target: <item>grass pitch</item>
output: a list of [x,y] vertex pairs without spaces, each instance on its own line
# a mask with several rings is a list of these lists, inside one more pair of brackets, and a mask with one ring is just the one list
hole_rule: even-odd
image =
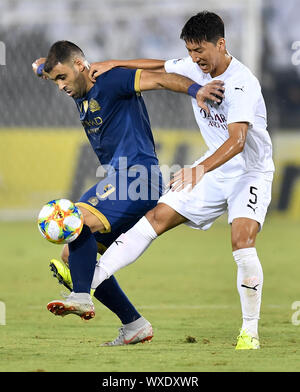
[[6,304],[6,325],[0,325],[0,371],[12,372],[53,371],[142,372],[177,372],[300,371],[300,327],[291,323],[293,301],[300,301],[299,284],[300,267],[299,258],[299,223],[270,216],[258,239],[257,247],[264,271],[264,285],[260,327],[261,351],[235,351],[234,347],[241,323],[240,303],[236,288],[236,266],[232,258],[229,227],[223,222],[216,223],[208,232],[201,232],[182,226],[165,234],[154,243],[136,263],[118,272],[117,277],[121,286],[138,309],[154,326],[154,337],[151,343],[122,347],[99,347],[100,342],[116,338],[120,324],[116,316],[96,301],[96,318],[86,323],[76,316],[56,317],[47,311],[46,304],[51,300],[59,298],[64,286],[59,286],[51,275],[48,266],[50,257],[59,257],[61,247],[45,242],[39,234],[35,223],[0,223],[1,253],[0,300]]

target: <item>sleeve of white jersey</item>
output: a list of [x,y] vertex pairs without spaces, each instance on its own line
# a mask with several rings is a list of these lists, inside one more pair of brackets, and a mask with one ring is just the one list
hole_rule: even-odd
[[166,73],[176,73],[184,76],[188,76],[188,74],[187,73],[189,68],[188,65],[190,61],[190,58],[189,57],[178,59],[167,60],[164,65]]
[[259,84],[252,81],[237,81],[230,83],[230,86],[226,86],[225,82],[225,98],[228,104],[227,124],[239,122],[246,122],[253,126],[255,120],[255,116],[258,96],[259,96],[260,88]]

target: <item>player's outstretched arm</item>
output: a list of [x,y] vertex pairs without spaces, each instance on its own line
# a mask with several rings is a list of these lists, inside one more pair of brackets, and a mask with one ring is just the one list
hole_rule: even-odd
[[173,73],[154,72],[146,70],[142,70],[140,78],[140,91],[164,89],[176,92],[187,94],[197,99],[198,106],[200,107],[209,113],[209,109],[206,103],[206,100],[211,100],[217,103],[220,103],[224,97],[224,81],[215,80],[204,86],[199,85],[192,80],[184,76]]
[[244,122],[230,123],[228,127],[229,138],[209,157],[202,162],[197,166],[190,168],[184,168],[178,171],[168,185],[171,186],[173,191],[179,191],[191,184],[190,190],[201,180],[204,174],[219,167],[231,159],[238,154],[243,151],[246,140],[249,124]]
[[109,60],[101,62],[96,62],[91,64],[89,72],[89,77],[91,81],[95,82],[97,77],[103,73],[108,71],[116,67],[123,67],[131,69],[143,69],[150,70],[156,72],[165,72],[164,65],[166,60],[146,59],[136,59],[132,60]]
[[47,79],[47,77],[43,71],[43,65],[45,64],[46,60],[47,59],[43,57],[36,60],[32,63],[32,68],[35,75],[44,79]]

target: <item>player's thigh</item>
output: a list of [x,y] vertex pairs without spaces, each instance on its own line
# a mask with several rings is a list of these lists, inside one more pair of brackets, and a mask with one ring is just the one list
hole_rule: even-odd
[[[140,186],[134,186],[136,182],[134,177],[129,176],[128,170],[120,170],[111,173],[82,196],[77,204],[84,214],[85,222],[91,228],[92,232],[109,233],[113,233],[121,229],[126,231],[127,227],[134,224],[151,209],[156,206],[160,193],[160,189],[152,195],[154,186],[151,179],[141,181]],[[136,188],[140,190],[139,194]]]
[[187,188],[180,191],[173,191],[172,189],[165,193],[160,199],[158,205],[163,204],[167,205],[168,209],[164,207],[165,214],[161,213],[159,215],[161,219],[164,225],[163,218],[166,222],[165,225],[173,227],[179,223],[185,223],[189,226],[198,229],[205,230],[209,229],[216,219],[226,212],[227,204],[223,191],[223,184],[212,171],[206,174],[198,184],[191,190]]
[[234,249],[244,248],[254,246],[257,233],[262,229],[266,215],[271,199],[271,194],[272,182],[269,177],[262,173],[249,173],[249,174],[241,176],[234,181],[229,181],[226,186],[228,193],[228,221],[232,226],[232,244]]
[[110,225],[103,211],[105,207],[105,203],[101,203],[97,194],[97,190],[98,184],[96,184],[87,191],[79,200],[76,204],[80,209],[83,215],[84,219],[84,224],[90,227],[91,231],[94,233],[98,231],[103,232],[110,232]]
[[86,208],[82,206],[80,206],[80,209],[83,215],[84,219],[84,224],[88,226],[89,226],[90,229],[92,233],[99,231],[101,232],[102,231],[106,229],[102,220],[100,220],[99,215],[97,215]]

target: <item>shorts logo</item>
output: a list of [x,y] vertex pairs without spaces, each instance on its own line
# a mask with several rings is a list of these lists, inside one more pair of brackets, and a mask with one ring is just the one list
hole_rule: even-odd
[[247,204],[247,207],[251,208],[256,215],[256,209],[259,207],[255,207],[255,208],[249,204]]
[[101,108],[99,104],[95,99],[91,99],[91,101],[89,103],[89,108],[92,113],[100,110]]
[[104,193],[100,195],[98,192],[96,193],[98,198],[101,200],[105,199],[117,189],[111,184],[109,184],[104,187]]

